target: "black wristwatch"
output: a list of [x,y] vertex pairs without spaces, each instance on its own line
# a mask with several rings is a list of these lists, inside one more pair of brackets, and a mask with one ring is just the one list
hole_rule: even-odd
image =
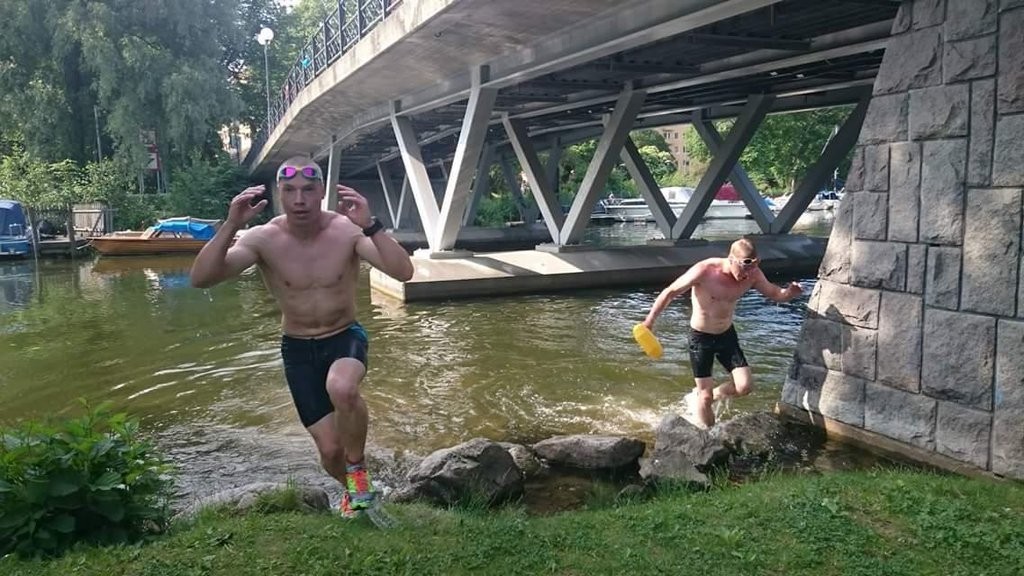
[[362,229],[364,236],[370,237],[384,228],[384,224],[379,220],[375,217],[370,217],[373,223],[369,226]]

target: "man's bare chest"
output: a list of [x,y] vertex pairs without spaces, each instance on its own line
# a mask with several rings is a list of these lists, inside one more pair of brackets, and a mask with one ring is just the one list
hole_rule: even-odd
[[720,303],[733,303],[742,297],[744,293],[748,291],[750,287],[748,282],[737,282],[729,278],[714,277],[707,279],[701,283],[700,295],[708,302]]
[[358,262],[354,256],[353,247],[343,242],[332,246],[326,246],[321,243],[314,245],[283,246],[264,257],[265,267],[264,273],[276,284],[283,288],[291,290],[306,290],[331,288],[350,280],[350,276],[358,275]]

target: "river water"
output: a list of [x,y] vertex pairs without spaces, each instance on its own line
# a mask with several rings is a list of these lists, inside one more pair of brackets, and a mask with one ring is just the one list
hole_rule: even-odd
[[[298,422],[284,380],[279,353],[279,314],[256,271],[206,291],[188,286],[189,257],[124,257],[59,260],[0,262],[0,426],[23,419],[80,413],[79,397],[95,404],[105,400],[139,418],[144,429],[180,468],[180,486],[189,498],[253,481],[298,479],[330,487],[333,483],[320,470],[313,445]],[[643,357],[631,337],[631,327],[645,316],[660,287],[590,291],[403,305],[370,293],[365,268],[358,300],[359,318],[370,334],[370,369],[363,386],[371,415],[368,449],[384,483],[392,483],[418,457],[475,437],[529,443],[552,435],[579,433],[626,434],[652,442],[654,425],[693,386],[685,348],[689,299],[677,300],[660,318],[656,329],[667,352],[656,362]],[[754,394],[733,403],[736,412],[769,408],[777,401],[814,279],[802,278],[805,297],[779,306],[751,292],[738,303],[736,325],[757,380]],[[637,243],[658,235],[652,226],[626,224],[590,229],[588,239],[594,244]],[[827,222],[808,229],[809,233],[827,233]]]

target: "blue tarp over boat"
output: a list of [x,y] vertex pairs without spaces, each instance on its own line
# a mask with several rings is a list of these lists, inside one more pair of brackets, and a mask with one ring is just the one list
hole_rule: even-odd
[[0,236],[27,236],[27,225],[24,210],[19,202],[12,200],[0,200]]
[[198,240],[208,240],[212,239],[216,232],[219,221],[215,220],[209,220],[186,217],[179,218],[170,218],[158,221],[153,227],[154,232],[188,234]]

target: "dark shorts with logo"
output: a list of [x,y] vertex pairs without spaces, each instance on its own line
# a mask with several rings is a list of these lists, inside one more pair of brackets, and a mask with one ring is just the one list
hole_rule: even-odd
[[695,378],[707,378],[712,376],[712,370],[715,359],[729,372],[737,368],[749,366],[739,343],[738,336],[734,326],[730,326],[726,331],[719,334],[706,333],[691,328],[689,351],[692,370]]
[[326,389],[327,376],[333,362],[342,358],[354,358],[367,367],[368,338],[366,330],[356,322],[342,332],[322,338],[299,338],[283,335],[281,343],[281,351],[286,379],[301,422],[307,428],[332,412],[334,408]]

